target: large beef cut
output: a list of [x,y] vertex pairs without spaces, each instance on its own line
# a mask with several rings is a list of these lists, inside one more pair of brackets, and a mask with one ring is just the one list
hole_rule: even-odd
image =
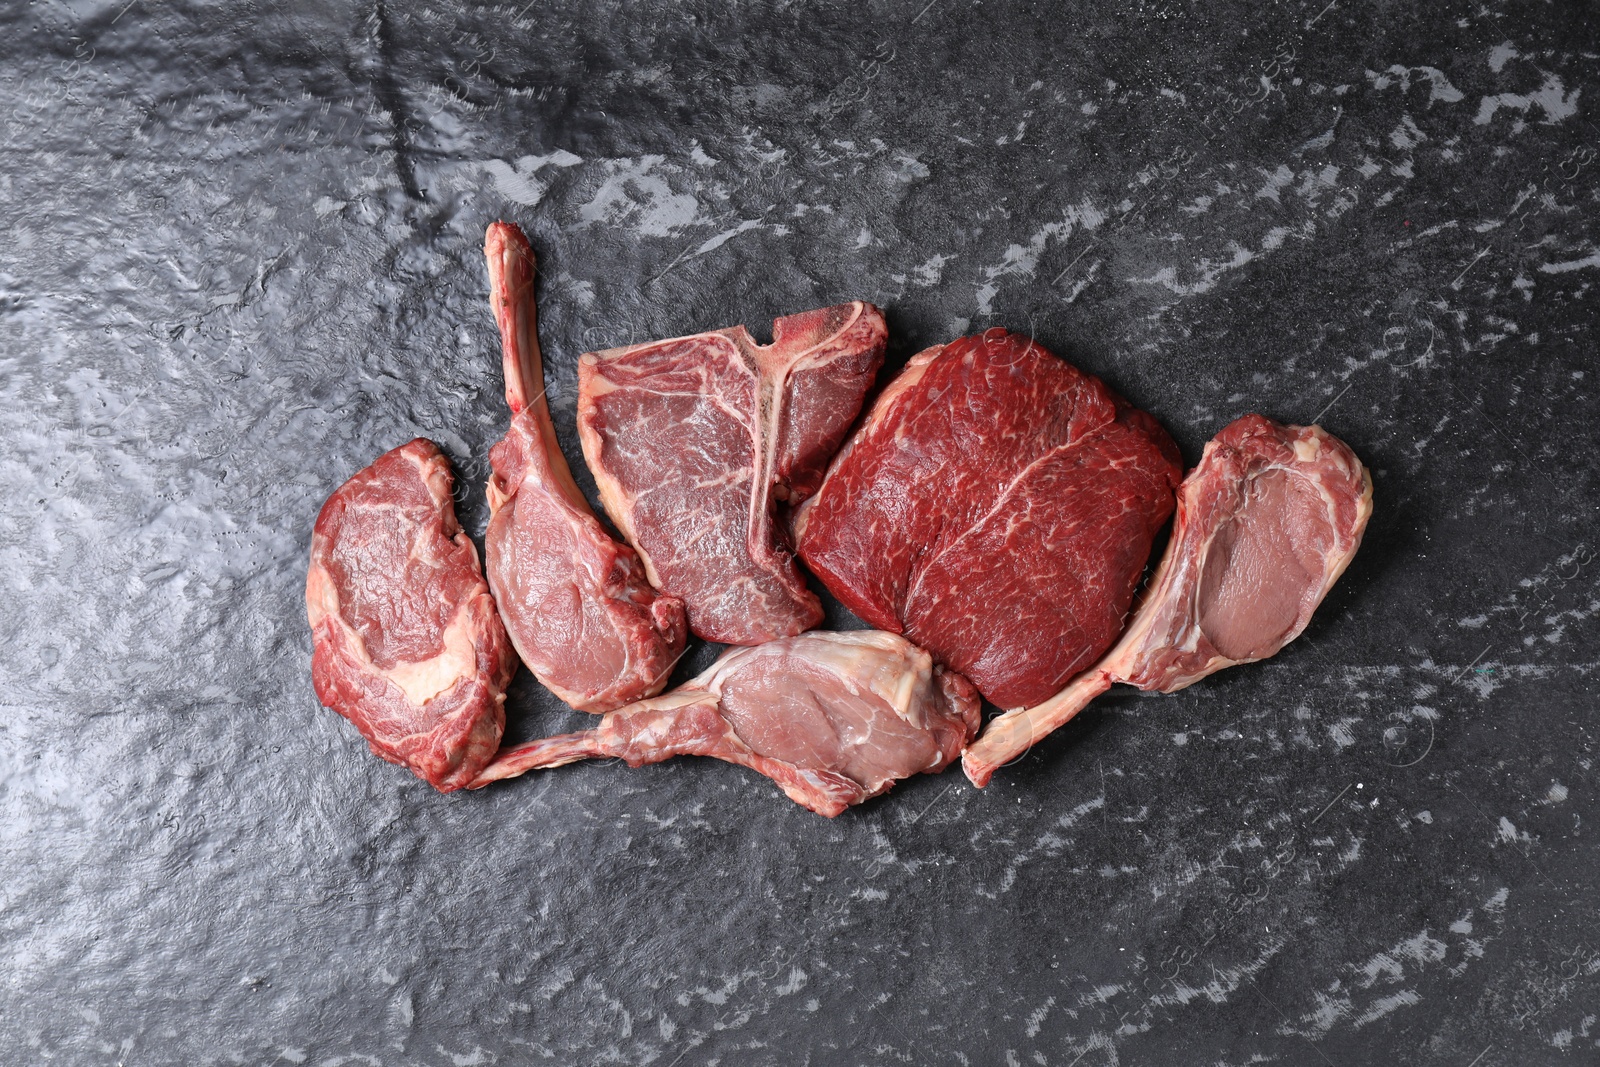
[[1155,420],[1028,338],[994,329],[918,353],[886,389],[832,466],[822,487],[798,512],[794,526],[799,555],[843,604],[874,627],[902,633],[972,680],[989,700],[1007,709],[1043,701],[1116,640],[1157,531],[1170,514],[1182,467],[1176,446]]
[[471,781],[494,756],[502,734],[504,692],[517,662],[480,571],[473,543],[456,523],[449,463],[431,441],[420,438],[387,453],[349,480],[324,503],[313,530],[306,599],[313,640],[313,683],[322,702],[354,723],[379,757],[406,766],[442,792],[457,789]]
[[981,705],[970,682],[934,664],[929,655],[894,634],[857,630],[844,633],[814,632],[726,652],[705,674],[668,693],[610,713],[593,730],[547,738],[508,748],[473,784],[473,788],[535,768],[555,767],[582,759],[620,758],[635,767],[681,755],[707,756],[748,767],[776,781],[791,800],[828,817],[889,789],[898,778],[945,769],[977,731]]
[[1045,703],[997,717],[963,757],[964,769],[974,784],[985,786],[995,771],[1064,723],[1115,682],[1171,693],[1223,668],[1270,657],[1304,630],[1315,610],[1356,553],[1373,506],[1370,475],[1346,444],[1317,427],[1284,426],[1252,414],[1226,426],[1207,446],[1201,461],[1180,486],[1174,529],[1165,554],[1143,602],[1125,635],[1103,660]]
[[513,416],[507,436],[490,451],[493,474],[487,487],[491,518],[486,537],[487,573],[500,613],[521,658],[547,688],[579,711],[604,712],[661,690],[687,638],[683,603],[675,597],[656,595],[636,554],[606,534],[575,482],[559,447],[546,400],[534,302],[534,257],[523,232],[508,223],[490,225],[485,248],[491,284],[491,303],[501,334],[507,401]]
[[758,345],[743,326],[586,354],[579,363],[579,427],[584,453],[610,516],[639,553],[656,588],[686,601],[690,628],[706,639],[733,644],[754,644],[804,631],[822,620],[820,602],[806,587],[774,510],[779,503],[795,504],[815,490],[833,453],[858,413],[883,357],[887,328],[877,307],[857,302],[775,319],[772,345]]

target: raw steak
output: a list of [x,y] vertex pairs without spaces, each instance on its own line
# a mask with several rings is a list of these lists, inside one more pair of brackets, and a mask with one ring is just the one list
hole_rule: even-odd
[[681,755],[709,756],[748,767],[776,781],[793,801],[828,817],[889,789],[897,779],[945,769],[976,732],[980,714],[979,698],[967,680],[934,664],[929,655],[898,636],[880,632],[812,632],[750,648],[730,649],[704,674],[671,692],[610,713],[597,728],[511,747],[473,783],[473,788],[529,770],[594,758],[620,758],[635,767]]
[[387,453],[344,484],[324,503],[313,531],[306,597],[313,638],[313,683],[322,702],[354,723],[379,757],[405,766],[443,792],[461,788],[479,773],[495,753],[502,734],[504,692],[517,663],[479,568],[476,550],[455,519],[449,463],[431,441],[420,438]]
[[1180,487],[1174,533],[1145,598],[1125,636],[1102,661],[1042,705],[997,716],[963,758],[964,769],[975,785],[984,786],[996,770],[1069,720],[1090,701],[1119,680],[1146,690],[1173,692],[1225,667],[1270,657],[1304,630],[1316,608],[1356,553],[1372,509],[1370,476],[1348,446],[1319,428],[1285,426],[1251,414],[1226,426],[1206,447],[1202,460]]
[[499,610],[519,655],[543,684],[575,709],[601,713],[661,691],[687,640],[683,603],[675,597],[655,595],[636,554],[607,535],[574,481],[558,444],[545,397],[533,291],[534,257],[523,233],[502,221],[489,226],[485,248],[491,284],[491,304],[501,333],[507,400],[514,417],[506,437],[490,451],[493,474],[487,487],[491,518],[486,537],[487,573]]
[[972,680],[989,700],[1008,709],[1042,701],[1101,654],[1116,638],[1158,529],[1170,514],[1182,467],[1176,447],[1156,421],[1026,337],[993,329],[921,352],[883,392],[860,428],[834,462],[821,489],[799,510],[794,527],[800,557],[844,605],[875,627],[902,633]]
[[610,516],[641,556],[655,586],[686,601],[690,629],[708,640],[745,645],[800,633],[823,618],[819,600],[807,589],[773,509],[779,502],[797,503],[817,488],[827,463],[854,420],[883,357],[887,331],[881,312],[870,304],[856,302],[776,319],[772,345],[758,345],[743,326],[588,354],[579,363],[579,428],[584,452]]

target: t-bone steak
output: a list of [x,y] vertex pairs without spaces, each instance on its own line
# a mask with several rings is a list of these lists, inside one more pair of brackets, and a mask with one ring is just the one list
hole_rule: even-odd
[[1028,338],[998,328],[924,350],[888,385],[831,468],[824,484],[796,515],[795,538],[801,558],[841,602],[872,626],[904,634],[973,682],[989,700],[1006,709],[1030,705],[1048,697],[1106,650],[1119,634],[1155,534],[1171,513],[1182,466],[1175,444],[1155,420]]
[[773,780],[797,803],[828,817],[887,790],[901,777],[944,770],[974,735],[979,724],[980,701],[966,679],[935,664],[928,654],[897,635],[874,631],[818,632],[725,652],[705,674],[668,693],[607,714],[595,729],[543,739],[508,748],[473,785],[585,759],[621,758],[634,767],[682,755],[707,756],[748,767]]
[[873,305],[856,302],[775,319],[772,345],[759,345],[743,326],[586,354],[579,361],[579,427],[583,450],[609,515],[641,556],[656,588],[686,601],[690,629],[707,640],[746,645],[797,634],[823,620],[820,602],[807,588],[774,510],[780,504],[794,505],[816,489],[831,457],[857,415],[883,358],[887,332],[882,314]]
[[492,307],[501,334],[507,401],[513,416],[507,436],[490,451],[492,474],[487,490],[491,514],[485,547],[489,582],[510,635],[523,661],[549,690],[578,710],[604,712],[661,691],[687,639],[683,602],[672,596],[657,596],[636,553],[607,535],[578,488],[558,444],[545,395],[534,299],[534,256],[519,228],[499,221],[489,227],[486,240]]
[[994,772],[1069,720],[1116,681],[1148,690],[1174,692],[1222,668],[1270,657],[1300,634],[1358,549],[1372,509],[1371,477],[1348,446],[1318,427],[1284,426],[1253,414],[1229,424],[1207,445],[1201,460],[1180,487],[1174,528],[1168,547],[1134,620],[1113,651],[1044,704],[996,717],[963,758],[965,772],[976,785],[985,786]]
[[313,640],[313,684],[320,700],[355,724],[379,757],[405,766],[443,792],[458,789],[472,780],[494,756],[504,728],[504,690],[516,668],[516,659],[479,568],[476,551],[454,516],[450,464],[431,441],[420,438],[387,453],[348,480],[324,503],[313,530],[306,599]]

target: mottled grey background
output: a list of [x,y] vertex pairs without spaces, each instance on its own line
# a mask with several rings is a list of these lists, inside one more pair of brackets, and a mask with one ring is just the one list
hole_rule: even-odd
[[[1596,846],[1597,440],[1600,36],[1587,3],[894,3],[185,3],[16,0],[0,10],[0,573],[4,574],[0,740],[0,1062],[8,1064],[740,1064],[1433,1064],[1463,1067],[1600,1062],[1600,908]],[[894,359],[989,324],[1030,331],[1165,420],[1192,461],[1206,438],[1241,412],[1326,424],[1373,467],[1377,509],[1363,550],[1304,638],[1270,663],[1224,673],[1170,698],[1117,690],[980,794],[955,773],[919,779],[830,823],[802,811],[749,772],[690,759],[642,771],[588,764],[447,798],[378,760],[311,692],[301,589],[310,524],[326,494],[383,450],[426,433],[458,463],[467,525],[481,532],[486,452],[506,423],[480,249],[484,224],[502,216],[526,227],[541,257],[542,330],[558,427],[573,446],[574,357],[583,350],[729,324],[859,297],[887,308]],[[576,723],[524,680],[511,701],[519,736]]]

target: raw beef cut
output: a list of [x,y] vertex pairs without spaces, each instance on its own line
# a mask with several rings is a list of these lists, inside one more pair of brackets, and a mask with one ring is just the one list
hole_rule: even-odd
[[594,758],[620,758],[635,767],[681,755],[709,756],[748,767],[774,780],[793,801],[828,817],[889,789],[897,779],[945,769],[977,731],[981,707],[975,691],[965,679],[934,664],[930,656],[896,634],[856,630],[847,633],[813,632],[748,648],[730,649],[704,674],[673,691],[608,714],[597,728],[510,747],[473,784],[473,788],[529,770]]
[[1182,468],[1177,448],[1156,421],[1028,338],[995,329],[920,352],[885,390],[830,470],[822,487],[798,512],[794,527],[799,556],[843,604],[874,627],[902,633],[972,681],[990,701],[1008,709],[1042,701],[1101,654],[1116,638],[1158,529],[1170,515]]
[[1233,422],[1214,438],[1179,490],[1177,516],[1168,548],[1128,632],[1102,661],[1042,705],[997,716],[963,757],[964,769],[975,785],[984,786],[995,771],[1068,720],[1116,681],[1163,692],[1174,692],[1224,667],[1269,658],[1303,631],[1315,610],[1356,553],[1372,508],[1370,476],[1348,446],[1319,428],[1284,426],[1253,414]]
[[758,345],[743,326],[584,355],[579,364],[579,429],[584,452],[608,513],[641,556],[656,587],[686,601],[691,630],[710,641],[751,645],[798,633],[822,621],[820,602],[807,588],[773,510],[780,503],[795,504],[815,490],[833,453],[858,413],[883,357],[887,330],[879,309],[859,301],[776,319],[772,345]]
[[487,575],[517,653],[545,686],[576,709],[601,713],[661,690],[687,638],[683,602],[672,596],[656,596],[635,553],[606,534],[574,481],[558,443],[545,396],[533,292],[534,258],[523,232],[504,222],[490,225],[486,239],[492,307],[501,332],[507,401],[514,417],[506,437],[490,451],[493,474],[487,487],[491,518],[486,537]]
[[456,523],[449,463],[431,441],[420,438],[387,453],[344,484],[324,503],[313,531],[306,597],[313,638],[313,683],[322,702],[354,723],[379,757],[405,766],[443,792],[469,783],[494,756],[502,734],[504,692],[517,662],[480,571],[473,543]]

